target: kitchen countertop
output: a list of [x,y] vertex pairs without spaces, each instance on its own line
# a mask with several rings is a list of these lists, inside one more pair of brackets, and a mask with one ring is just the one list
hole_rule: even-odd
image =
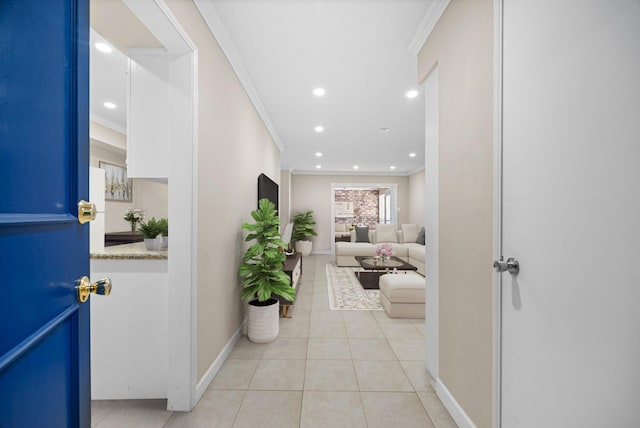
[[168,259],[168,250],[150,251],[145,249],[144,242],[135,242],[137,243],[132,243],[106,247],[101,251],[90,253],[90,259],[139,260],[164,260]]

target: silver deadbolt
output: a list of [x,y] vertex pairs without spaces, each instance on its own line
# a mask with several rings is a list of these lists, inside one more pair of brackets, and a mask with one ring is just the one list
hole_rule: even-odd
[[493,266],[497,273],[501,273],[507,271],[511,274],[518,274],[519,270],[519,263],[517,259],[511,257],[505,261],[502,259],[498,261],[494,261]]

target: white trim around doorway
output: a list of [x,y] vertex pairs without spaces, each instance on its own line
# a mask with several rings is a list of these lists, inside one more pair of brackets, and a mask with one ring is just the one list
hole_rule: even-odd
[[172,220],[170,227],[172,252],[168,260],[169,287],[168,312],[168,344],[167,409],[174,411],[191,411],[198,401],[196,372],[197,340],[196,334],[197,248],[195,237],[197,222],[197,201],[198,105],[198,49],[164,0],[149,2],[138,0],[123,0],[138,18],[167,48],[167,55],[171,58],[172,76],[178,76],[170,82],[185,93],[185,98],[176,97],[176,104],[170,105],[170,111],[181,114],[176,126],[172,127],[172,141],[181,141],[180,145],[170,145],[169,150],[172,161],[168,176],[169,196],[168,209],[170,218],[184,220]]
[[425,104],[425,218],[424,223],[428,236],[429,245],[426,246],[425,273],[427,271],[425,292],[426,312],[425,328],[426,334],[426,354],[425,365],[431,377],[437,381],[439,380],[439,124],[439,72],[437,66],[427,78],[424,84]]
[[366,183],[362,182],[360,183],[331,183],[330,203],[331,211],[331,225],[330,254],[335,254],[335,192],[336,188],[346,187],[361,188],[387,188],[391,189],[392,212],[391,214],[393,222],[397,224],[398,218],[398,208],[397,201],[398,183]]

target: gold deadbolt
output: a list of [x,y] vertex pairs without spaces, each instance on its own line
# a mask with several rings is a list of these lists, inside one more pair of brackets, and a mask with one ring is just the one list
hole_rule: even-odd
[[110,278],[104,278],[92,284],[87,276],[84,276],[78,280],[78,286],[76,286],[77,292],[77,300],[81,303],[86,302],[92,293],[102,295],[109,296],[112,287]]
[[81,225],[96,219],[97,210],[95,204],[82,200],[78,204],[78,221]]

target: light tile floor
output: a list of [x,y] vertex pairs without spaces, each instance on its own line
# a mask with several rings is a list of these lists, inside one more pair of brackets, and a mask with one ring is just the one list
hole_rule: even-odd
[[391,427],[425,427],[448,428],[456,425],[430,386],[424,363],[424,320],[393,320],[383,311],[330,311],[329,306],[325,267],[333,258],[329,256],[314,255],[304,258],[302,280],[292,318],[280,320],[280,334],[276,340],[267,344],[255,344],[242,337],[194,410],[188,413],[166,411],[166,400],[92,401],[92,426],[100,428],[115,427],[223,427],[236,428],[301,427],[305,428],[350,427],[386,428]]

